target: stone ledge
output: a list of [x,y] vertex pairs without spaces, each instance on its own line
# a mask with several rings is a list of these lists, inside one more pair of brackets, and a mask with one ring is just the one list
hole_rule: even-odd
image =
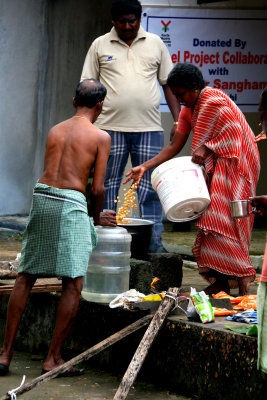
[[130,259],[130,283],[129,285],[130,289],[135,289],[140,292],[144,294],[149,294],[150,292],[150,287],[153,277],[152,269],[152,265],[151,262],[147,261],[140,260],[134,259]]
[[[262,375],[257,369],[257,338],[238,334],[225,329],[224,325],[235,324],[225,320],[223,317],[217,318],[215,323],[205,324],[190,322],[184,316],[171,315],[165,322],[151,348],[138,376],[138,380],[156,383],[174,392],[189,396],[198,395],[200,399],[211,400],[247,400],[263,398],[267,393],[267,384],[266,375]],[[98,304],[88,302],[81,300],[78,314],[71,332],[65,344],[64,353],[70,356],[76,355],[98,343],[102,340],[143,316],[145,312],[137,311],[131,312],[120,309],[114,309]],[[22,321],[16,343],[16,349],[29,352],[46,354],[55,322],[56,308],[59,296],[48,294],[32,294],[25,314]],[[122,340],[88,362],[89,367],[100,367],[117,374],[124,374],[145,331],[145,328]],[[8,296],[0,296],[0,340],[3,336],[5,316]]]

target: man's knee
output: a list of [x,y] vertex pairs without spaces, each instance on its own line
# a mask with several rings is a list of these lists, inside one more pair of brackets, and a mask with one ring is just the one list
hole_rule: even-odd
[[35,275],[26,274],[22,273],[19,273],[16,279],[15,286],[16,289],[23,289],[26,291],[31,289],[35,282],[37,278]]
[[71,278],[67,278],[63,277],[62,279],[62,283],[63,291],[69,291],[75,295],[76,295],[80,296],[83,286],[83,277],[78,277],[73,279]]

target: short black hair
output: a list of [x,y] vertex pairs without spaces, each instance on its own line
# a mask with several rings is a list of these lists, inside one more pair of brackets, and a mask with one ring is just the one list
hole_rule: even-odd
[[105,87],[102,83],[95,79],[91,78],[92,79],[86,79],[79,83],[76,89],[74,100],[77,107],[84,107],[93,108],[98,102],[102,102],[103,101],[105,97],[107,92]]
[[197,90],[195,89],[202,90],[205,86],[205,82],[203,76],[201,72],[195,65],[188,63],[178,63],[172,69],[168,76],[167,83],[168,86],[173,86],[180,87],[188,89]]
[[260,96],[259,107],[259,111],[267,111],[267,88],[265,88],[262,92]]
[[111,8],[111,15],[113,20],[116,21],[120,16],[125,15],[133,14],[139,19],[141,18],[142,8],[141,3],[137,0],[113,0]]

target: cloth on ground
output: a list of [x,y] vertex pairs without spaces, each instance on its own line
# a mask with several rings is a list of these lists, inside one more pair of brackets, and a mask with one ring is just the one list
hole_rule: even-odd
[[53,276],[74,278],[85,275],[88,267],[88,263],[92,250],[97,245],[97,235],[93,224],[88,215],[85,196],[80,192],[74,190],[60,189],[37,183],[34,189],[31,209],[28,221],[23,237],[22,252],[18,272],[32,274],[40,276]]
[[257,324],[257,311],[252,310],[254,309],[251,309],[244,311],[231,316],[226,317],[226,320],[240,322],[244,322],[250,324]]

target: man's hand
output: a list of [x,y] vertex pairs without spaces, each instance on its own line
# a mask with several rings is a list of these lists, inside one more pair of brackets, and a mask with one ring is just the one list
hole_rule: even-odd
[[211,152],[205,145],[202,145],[193,153],[192,158],[192,162],[193,162],[200,165],[204,165],[205,161],[207,157]]
[[116,212],[112,210],[108,211],[104,211],[100,213],[99,224],[103,226],[114,226],[114,228],[117,224],[116,219]]
[[252,206],[256,208],[256,209],[253,213],[261,215],[261,216],[266,215],[267,215],[267,196],[265,195],[261,195],[263,196],[256,196],[249,199],[251,203]]
[[123,183],[125,184],[131,180],[132,178],[133,182],[132,181],[133,185],[135,183],[138,185],[143,176],[146,171],[146,169],[145,168],[141,166],[139,166],[132,168],[126,175],[126,177],[128,177]]
[[267,139],[266,135],[264,131],[261,132],[261,133],[256,136],[254,140],[255,140],[255,143],[257,143],[263,140],[266,140]]

